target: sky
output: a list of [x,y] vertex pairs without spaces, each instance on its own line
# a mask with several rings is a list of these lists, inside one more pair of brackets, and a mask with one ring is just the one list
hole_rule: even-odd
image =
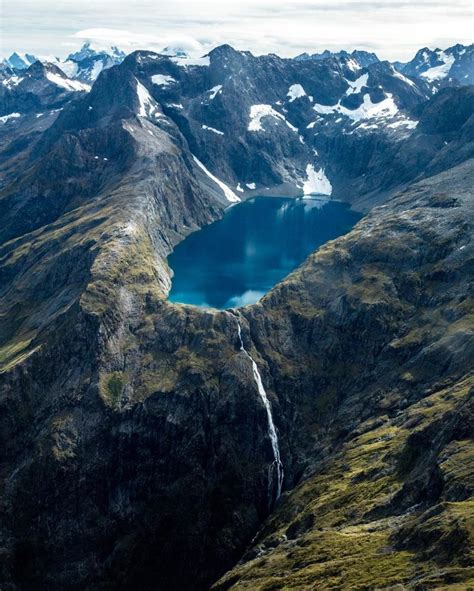
[[15,50],[32,53],[38,56],[57,56],[62,58],[79,47],[85,41],[91,41],[101,46],[117,45],[127,52],[137,49],[159,50],[166,46],[183,48],[193,55],[203,54],[219,44],[228,43],[240,50],[251,50],[254,54],[275,53],[284,57],[294,56],[305,51],[312,53],[324,50],[361,49],[376,52],[381,59],[410,60],[418,49],[425,46],[446,48],[456,43],[472,44],[474,25],[474,4],[472,0],[344,0],[340,1],[322,0],[218,0],[0,0],[0,55],[6,56]]

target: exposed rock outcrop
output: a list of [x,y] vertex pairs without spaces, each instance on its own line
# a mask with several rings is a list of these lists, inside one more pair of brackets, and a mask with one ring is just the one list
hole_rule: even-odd
[[[472,115],[469,110],[470,89],[445,90],[427,104],[418,86],[405,97],[407,113],[421,111],[419,127],[403,144],[422,162],[416,172],[403,176],[404,183],[437,171],[372,211],[349,234],[322,247],[256,305],[230,313],[171,304],[166,299],[171,277],[165,258],[175,244],[192,231],[222,215],[230,194],[207,171],[232,185],[238,162],[261,155],[262,175],[280,182],[308,147],[285,121],[270,114],[268,143],[239,135],[251,101],[275,101],[282,76],[286,93],[290,82],[284,59],[261,59],[223,47],[210,57],[210,66],[184,66],[142,51],[101,73],[91,92],[66,101],[64,109],[33,130],[8,124],[8,145],[1,150],[0,306],[1,576],[6,591],[37,589],[132,589],[159,590],[250,589],[309,588],[372,589],[397,585],[417,589],[469,582],[472,540],[472,421],[472,236],[473,210]],[[215,153],[196,121],[215,112],[199,103],[211,88],[224,115],[235,105],[236,142]],[[338,63],[323,61],[316,71],[328,82],[318,90],[337,102],[356,79]],[[180,120],[150,80],[155,75],[179,77],[185,112]],[[222,69],[248,64],[250,97],[239,96],[230,79],[228,94],[216,90]],[[389,198],[382,184],[368,180],[357,196],[375,201]],[[268,490],[277,458],[284,469],[281,498]],[[386,76],[388,66],[374,63],[370,76]],[[441,110],[447,100],[454,115],[446,122]],[[368,148],[367,160],[381,158],[380,153]],[[293,102],[287,97],[288,123]],[[273,434],[278,434],[278,457]]]

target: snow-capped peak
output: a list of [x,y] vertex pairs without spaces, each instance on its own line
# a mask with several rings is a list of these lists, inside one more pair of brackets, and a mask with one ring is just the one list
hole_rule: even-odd
[[9,66],[18,70],[26,69],[35,62],[38,58],[32,54],[26,53],[14,52],[7,58],[6,62]]
[[86,59],[94,58],[98,56],[107,56],[112,58],[123,59],[126,54],[115,46],[103,46],[90,42],[85,42],[78,51],[70,54],[65,61],[69,61],[80,62]]

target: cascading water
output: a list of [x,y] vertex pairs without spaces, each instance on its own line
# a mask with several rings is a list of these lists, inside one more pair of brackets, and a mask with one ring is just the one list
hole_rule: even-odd
[[245,348],[243,342],[241,331],[241,327],[238,319],[233,313],[232,315],[236,319],[238,336],[240,344],[240,349],[248,358],[251,361],[254,379],[257,386],[257,390],[265,408],[267,415],[268,433],[271,443],[274,459],[272,463],[269,467],[269,476],[268,489],[270,502],[273,502],[273,476],[275,471],[277,476],[275,501],[279,498],[281,494],[284,475],[283,465],[281,459],[278,438],[273,418],[271,405],[266,393],[257,364]]

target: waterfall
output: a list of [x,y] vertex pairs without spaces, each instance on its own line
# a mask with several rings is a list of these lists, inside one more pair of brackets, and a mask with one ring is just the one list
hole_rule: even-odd
[[257,386],[258,393],[262,401],[266,411],[267,416],[268,432],[273,452],[274,459],[273,463],[269,466],[269,497],[271,502],[273,498],[273,475],[276,470],[277,483],[275,501],[279,498],[281,494],[284,475],[283,465],[281,459],[278,438],[273,418],[271,405],[266,393],[258,367],[256,363],[244,346],[241,331],[241,327],[238,318],[233,314],[237,323],[237,331],[240,344],[240,349],[247,357],[251,361],[254,379]]

